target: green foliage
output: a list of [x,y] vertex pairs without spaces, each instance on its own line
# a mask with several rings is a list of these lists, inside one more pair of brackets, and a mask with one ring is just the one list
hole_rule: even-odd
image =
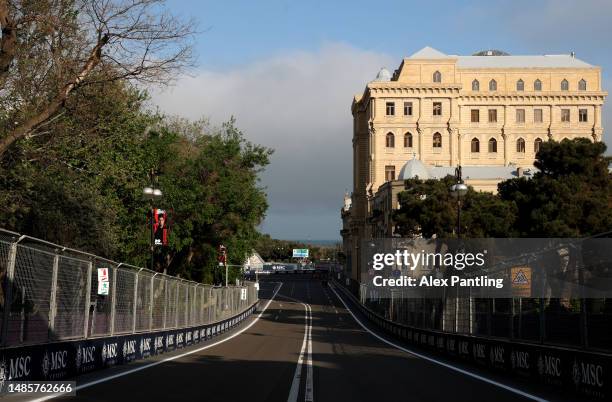
[[[0,165],[0,226],[64,245],[140,266],[149,266],[149,228],[146,218],[149,206],[142,198],[142,188],[150,184],[149,171],[155,171],[155,186],[163,190],[164,198],[154,207],[168,209],[172,224],[168,246],[156,251],[156,270],[177,274],[190,279],[222,282],[216,261],[218,244],[225,244],[228,249],[229,263],[239,265],[252,250],[258,237],[257,229],[267,210],[266,194],[259,184],[258,174],[268,164],[271,150],[248,142],[232,120],[218,128],[210,128],[205,121],[194,122],[178,119],[170,119],[147,111],[144,106],[147,96],[122,82],[118,81],[101,86],[85,88],[66,105],[66,112],[48,125],[46,134],[21,141],[6,154]],[[238,269],[231,269],[230,282],[238,275]]]
[[[498,186],[498,195],[476,192],[471,187],[463,199],[461,208],[462,236],[469,237],[581,237],[608,232],[612,227],[612,183],[608,168],[611,159],[604,156],[605,144],[593,142],[587,139],[576,139],[559,142],[551,141],[543,143],[534,164],[540,171],[531,178],[522,177],[503,181]],[[457,203],[450,195],[449,187],[454,183],[454,178],[449,176],[443,179],[423,181],[417,179],[407,180],[407,190],[399,194],[400,208],[393,214],[397,233],[403,236],[450,237],[456,235]]]

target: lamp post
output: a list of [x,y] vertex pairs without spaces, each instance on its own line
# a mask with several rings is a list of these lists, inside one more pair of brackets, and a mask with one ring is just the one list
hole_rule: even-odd
[[143,190],[143,198],[149,201],[150,209],[150,225],[151,229],[150,234],[150,241],[151,263],[151,270],[155,271],[154,264],[154,250],[155,246],[154,233],[154,214],[153,201],[161,199],[163,194],[161,190],[151,187],[145,187]]
[[468,189],[467,185],[463,184],[461,166],[459,165],[455,170],[455,178],[457,182],[450,187],[451,196],[457,200],[457,237],[460,238],[461,236],[461,200],[463,196],[467,193]]

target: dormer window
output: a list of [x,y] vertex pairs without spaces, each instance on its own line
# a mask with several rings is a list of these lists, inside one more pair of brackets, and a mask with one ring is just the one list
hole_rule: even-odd
[[441,73],[439,71],[435,71],[433,75],[433,82],[436,83],[441,83]]
[[479,91],[479,81],[475,79],[472,82],[472,91]]
[[524,91],[524,81],[521,79],[520,78],[517,82],[516,86],[516,90],[519,91]]

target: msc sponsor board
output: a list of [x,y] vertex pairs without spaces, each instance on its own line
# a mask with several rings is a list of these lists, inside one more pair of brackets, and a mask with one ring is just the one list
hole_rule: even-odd
[[351,304],[358,307],[368,319],[392,336],[415,347],[423,348],[446,357],[454,358],[489,369],[550,385],[555,388],[562,388],[570,390],[580,395],[585,399],[604,400],[612,400],[612,355],[575,350],[567,348],[490,339],[419,329],[392,322],[366,308],[351,294],[342,287],[338,287],[352,300]]
[[129,362],[172,351],[207,340],[224,332],[239,324],[255,311],[256,304],[242,313],[217,323],[180,329],[114,336],[101,338],[8,348],[0,351],[0,392],[7,381],[49,381],[69,378],[80,374]]

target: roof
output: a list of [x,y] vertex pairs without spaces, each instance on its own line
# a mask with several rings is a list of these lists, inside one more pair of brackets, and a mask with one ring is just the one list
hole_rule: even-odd
[[[472,179],[509,179],[518,177],[516,166],[488,166],[461,166],[462,178],[467,180]],[[455,167],[451,166],[437,166],[429,169],[430,174],[432,178],[438,179],[455,174]],[[525,177],[532,177],[536,170],[535,168],[528,168],[530,169],[525,169],[523,173]]]
[[570,68],[590,68],[594,66],[576,58],[571,54],[545,55],[521,55],[517,56],[507,55],[475,56],[447,55],[437,50],[430,47],[425,47],[409,57],[409,59],[435,59],[450,58],[457,59],[457,66],[463,68],[549,68],[553,67]]
[[426,166],[419,160],[413,155],[413,158],[404,164],[399,173],[398,177],[400,180],[404,180],[414,178],[418,178],[422,180],[426,180],[430,178],[429,172]]

